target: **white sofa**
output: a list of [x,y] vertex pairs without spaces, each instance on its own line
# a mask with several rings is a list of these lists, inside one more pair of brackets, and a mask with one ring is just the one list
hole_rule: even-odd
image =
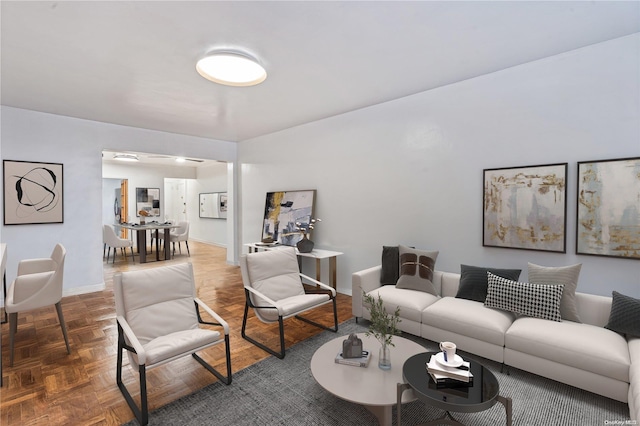
[[455,297],[459,286],[460,274],[434,270],[433,283],[439,296],[408,289],[399,289],[392,285],[380,285],[380,265],[352,274],[352,310],[354,316],[369,319],[369,312],[363,304],[363,292],[382,298],[387,309],[392,311],[399,307],[401,320],[399,327],[402,331],[437,342],[446,340],[455,342],[461,350],[617,400],[629,403],[631,419],[640,419],[640,339],[632,338],[628,341],[619,334],[605,328],[611,308],[612,298],[576,292],[577,309],[582,323],[567,321],[556,322],[537,318],[519,317],[509,312],[485,307],[483,303]]

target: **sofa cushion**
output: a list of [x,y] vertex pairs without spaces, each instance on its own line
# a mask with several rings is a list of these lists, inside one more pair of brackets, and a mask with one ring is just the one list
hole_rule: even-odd
[[397,288],[415,290],[432,294],[437,296],[437,292],[432,282],[435,264],[439,251],[422,251],[401,245],[399,246],[400,262],[400,276],[396,285]]
[[439,300],[439,297],[428,293],[405,289],[399,289],[394,286],[384,286],[367,293],[376,299],[379,295],[383,300],[385,309],[389,312],[394,312],[397,306],[400,308],[400,317],[420,323],[422,316],[422,311],[428,306]]
[[500,309],[528,316],[555,321],[561,321],[560,306],[563,284],[553,285],[534,284],[514,281],[500,277],[488,272],[488,291],[485,306],[492,308]]
[[399,246],[383,246],[381,262],[380,283],[382,285],[394,285],[397,283],[399,276]]
[[[504,346],[504,336],[506,331],[515,319],[515,315],[509,312],[487,308],[479,302],[451,297],[444,297],[425,309],[422,315],[422,323],[450,332],[470,337],[500,346]],[[422,336],[428,338],[430,336]]]
[[455,297],[481,302],[485,301],[487,295],[488,281],[487,272],[491,272],[496,275],[505,278],[515,281],[519,279],[521,269],[504,269],[480,267],[466,265],[462,264],[461,269],[460,281],[458,291]]
[[618,380],[628,382],[630,361],[628,345],[625,339],[616,333],[601,327],[569,321],[562,321],[551,325],[548,321],[538,318],[522,317],[517,319],[507,331],[505,337],[505,344],[506,348],[573,367]]
[[610,315],[606,328],[622,334],[634,337],[640,337],[640,299],[636,299],[628,296],[623,295],[613,290],[612,295],[612,303]]
[[537,265],[532,263],[528,263],[528,279],[530,283],[545,284],[564,284],[560,308],[561,317],[564,319],[577,322],[581,322],[578,313],[575,295],[581,268],[581,264],[559,267],[548,267]]

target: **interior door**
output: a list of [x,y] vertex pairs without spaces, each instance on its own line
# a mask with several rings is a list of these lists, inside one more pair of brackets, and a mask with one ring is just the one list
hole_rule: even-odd
[[[121,179],[120,198],[121,196],[120,203],[120,223],[126,223],[128,219],[128,179]],[[128,230],[121,227],[121,238],[128,238]]]

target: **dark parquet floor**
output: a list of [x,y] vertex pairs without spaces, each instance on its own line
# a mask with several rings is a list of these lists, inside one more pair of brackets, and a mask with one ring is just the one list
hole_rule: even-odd
[[[142,265],[118,255],[114,264],[104,262],[105,290],[62,298],[62,306],[69,333],[71,355],[67,355],[54,306],[19,314],[14,366],[9,368],[9,324],[2,324],[2,354],[4,386],[0,390],[0,425],[119,425],[134,418],[115,383],[117,331],[111,278],[116,272],[150,268],[181,262],[193,262],[198,296],[224,318],[230,325],[232,371],[236,372],[265,358],[268,354],[240,337],[244,303],[244,294],[239,267],[226,264],[226,249],[190,240],[191,256],[177,254],[172,260],[165,262],[152,262]],[[151,370],[147,374],[150,411],[212,383],[217,380],[191,357],[186,357]],[[288,346],[321,332],[317,328],[295,319],[287,319],[285,323],[286,344]],[[262,324],[251,314],[250,325],[252,332],[270,340],[269,344],[277,347],[277,325]],[[202,352],[202,356],[216,367],[225,368],[222,344]],[[338,315],[340,323],[351,318],[351,296],[338,294]],[[320,322],[332,324],[332,312],[330,304],[310,312],[307,316]],[[122,377],[132,391],[138,388],[137,373],[125,366]]]

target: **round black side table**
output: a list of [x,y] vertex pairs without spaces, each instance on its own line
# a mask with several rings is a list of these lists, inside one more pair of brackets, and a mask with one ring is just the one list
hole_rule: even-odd
[[405,361],[403,368],[403,379],[405,383],[398,383],[397,388],[398,403],[397,408],[397,425],[401,426],[401,400],[404,390],[412,389],[415,397],[426,404],[446,411],[444,417],[422,424],[427,425],[449,424],[454,425],[463,425],[451,415],[450,411],[468,413],[484,411],[490,408],[498,401],[504,405],[506,412],[506,426],[512,426],[512,402],[511,398],[499,395],[499,384],[494,374],[480,363],[470,360],[470,370],[473,376],[473,383],[468,386],[440,387],[436,385],[427,370],[426,366],[434,352],[416,354]]

